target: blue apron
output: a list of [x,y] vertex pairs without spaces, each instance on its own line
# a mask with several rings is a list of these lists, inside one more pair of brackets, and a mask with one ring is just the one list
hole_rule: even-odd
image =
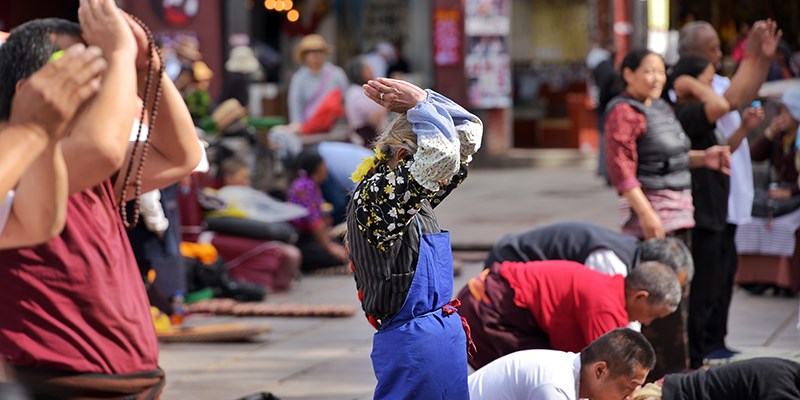
[[374,395],[374,399],[468,399],[466,337],[459,314],[452,312],[445,312],[442,308],[448,305],[452,296],[453,280],[453,262],[448,231],[423,235],[417,219],[420,242],[419,255],[414,278],[402,308],[394,317],[384,322],[374,336],[371,358],[378,382]]

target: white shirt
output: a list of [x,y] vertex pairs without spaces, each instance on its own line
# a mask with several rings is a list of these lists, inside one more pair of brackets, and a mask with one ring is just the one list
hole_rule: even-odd
[[612,250],[601,248],[590,253],[583,264],[589,268],[598,272],[609,275],[618,275],[627,276],[628,268]]
[[[730,190],[728,204],[728,213],[727,222],[739,225],[750,222],[754,193],[753,173],[748,140],[745,137],[738,148],[731,156]],[[718,130],[726,139],[733,135],[741,124],[741,118],[738,111],[731,111],[719,119],[716,125]],[[712,87],[717,94],[722,95],[726,92],[730,85],[730,79],[719,75],[715,75],[712,82]]]
[[6,195],[4,200],[0,204],[0,233],[3,232],[12,208],[15,191],[11,189]]
[[507,355],[495,360],[467,377],[471,400],[489,399],[494,400],[572,400],[578,398],[581,366],[579,353],[564,352],[552,350],[524,350]]

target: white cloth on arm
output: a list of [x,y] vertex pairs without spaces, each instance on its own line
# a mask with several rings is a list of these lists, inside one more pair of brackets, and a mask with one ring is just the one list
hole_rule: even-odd
[[609,275],[618,275],[627,276],[628,268],[612,250],[601,248],[591,252],[584,262],[584,265],[593,270]]
[[10,190],[5,197],[0,205],[0,233],[3,232],[9,216],[12,208],[15,191],[14,190]]
[[489,399],[493,400],[542,399],[550,400],[577,399],[579,392],[580,370],[581,366],[580,355],[576,353],[565,352],[550,350],[522,350],[497,359],[470,375],[468,379],[470,398],[474,400]]
[[161,197],[160,191],[156,189],[141,195],[139,208],[145,225],[148,230],[156,234],[159,238],[163,237],[169,226],[169,221],[165,215],[162,205],[160,201]]
[[[202,141],[198,139],[198,144],[201,149],[201,158],[198,164],[192,172],[208,172],[210,166],[209,163],[205,146]],[[131,142],[136,141],[136,137],[138,132],[138,128],[140,123],[138,118],[136,118],[133,125],[129,140]],[[143,124],[141,132],[139,135],[139,141],[145,141],[149,134],[148,126]]]
[[[412,175],[417,182],[427,189],[435,192],[439,190],[441,181],[447,181],[458,171],[460,162],[469,162],[471,155],[480,148],[483,128],[481,120],[467,111],[462,107],[443,96],[431,90],[426,90],[429,96],[407,112],[407,117],[417,137],[417,150],[414,156],[414,162],[410,169]],[[462,150],[462,141],[466,147]]]
[[[735,152],[731,155],[730,178],[730,189],[728,203],[728,223],[739,225],[747,223],[751,220],[751,215],[754,193],[752,165],[748,140],[745,137]],[[726,139],[733,135],[741,125],[741,118],[738,111],[731,111],[717,121],[717,128]],[[730,85],[730,79],[719,75],[715,75],[712,82],[713,89],[717,94],[722,95],[726,92]]]

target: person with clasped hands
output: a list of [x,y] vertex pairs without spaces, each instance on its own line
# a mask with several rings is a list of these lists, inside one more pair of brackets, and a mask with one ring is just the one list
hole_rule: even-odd
[[64,225],[66,216],[67,190],[66,169],[61,151],[61,140],[68,124],[79,109],[99,91],[101,77],[106,69],[106,63],[99,48],[76,44],[65,51],[60,59],[50,62],[30,77],[17,84],[17,93],[12,102],[8,121],[0,124],[0,191],[2,203],[0,207],[0,248],[29,246],[43,242],[60,232]]

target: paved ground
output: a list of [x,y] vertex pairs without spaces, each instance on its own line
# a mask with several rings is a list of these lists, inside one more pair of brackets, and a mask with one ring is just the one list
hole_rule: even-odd
[[[163,395],[165,400],[190,399],[229,400],[261,391],[270,392],[282,399],[370,399],[375,382],[369,359],[372,329],[360,315],[348,318],[329,319],[311,318],[230,318],[195,316],[189,318],[189,325],[229,321],[270,325],[274,330],[247,343],[212,344],[161,344],[161,364],[168,374],[168,385]],[[478,170],[436,210],[442,225],[452,231],[454,247],[461,250],[486,248],[504,233],[563,219],[588,220],[611,228],[615,227],[616,195],[598,182],[587,168],[579,166],[553,169]],[[743,350],[743,356],[766,354],[800,358],[800,336],[797,329],[798,300],[751,296],[742,291],[735,291],[731,314],[729,346]],[[358,305],[351,276],[320,276],[303,278],[290,293],[270,296],[270,301],[277,303]],[[456,291],[480,270],[481,251],[460,251],[455,254],[464,261],[462,274],[455,279]]]

